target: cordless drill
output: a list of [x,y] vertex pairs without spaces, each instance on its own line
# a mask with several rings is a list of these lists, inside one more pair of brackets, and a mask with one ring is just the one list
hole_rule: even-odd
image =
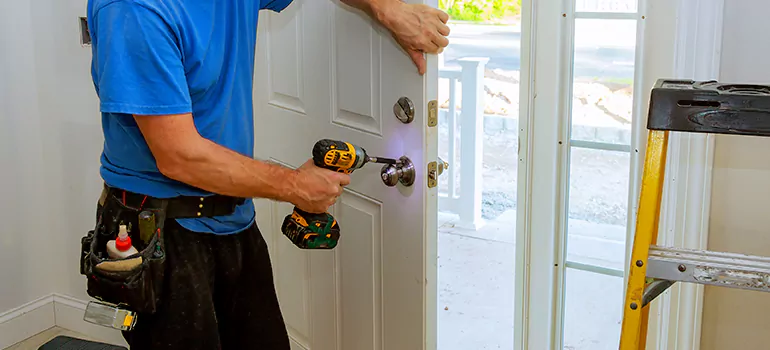
[[[286,216],[282,225],[282,233],[301,249],[332,249],[336,247],[340,237],[340,229],[339,225],[333,216],[327,212],[318,214],[306,212],[296,207],[291,214]],[[324,139],[317,142],[312,151],[313,161],[316,166],[347,174],[351,174],[354,170],[359,169],[368,163],[396,164],[397,160],[388,158],[377,158],[368,156],[364,149],[346,142]]]

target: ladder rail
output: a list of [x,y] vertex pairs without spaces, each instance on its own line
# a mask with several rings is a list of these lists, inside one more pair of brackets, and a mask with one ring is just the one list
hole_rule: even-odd
[[647,277],[647,263],[650,246],[656,243],[658,230],[667,154],[669,131],[652,130],[648,133],[647,150],[645,156],[644,170],[639,202],[633,246],[632,257],[629,270],[629,277],[627,282],[620,343],[620,350],[633,350],[644,349],[646,345],[646,333],[649,314],[649,307],[644,305],[643,300]]

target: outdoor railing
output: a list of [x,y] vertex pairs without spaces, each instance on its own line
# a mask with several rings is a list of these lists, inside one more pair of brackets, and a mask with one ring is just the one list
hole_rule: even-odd
[[[454,213],[459,215],[459,220],[454,226],[476,229],[483,225],[482,214],[482,175],[484,107],[485,103],[484,76],[485,66],[489,58],[465,58],[457,60],[459,68],[445,68],[442,63],[440,67],[440,79],[447,79],[449,83],[449,95],[448,108],[439,110],[448,124],[448,157],[447,161],[450,165],[446,175],[441,181],[447,181],[447,190],[440,194],[439,207],[441,211]],[[461,108],[457,109],[457,84],[461,85]],[[458,126],[460,131],[459,139],[460,143],[459,154],[456,154]],[[457,173],[459,169],[459,187],[457,181]]]

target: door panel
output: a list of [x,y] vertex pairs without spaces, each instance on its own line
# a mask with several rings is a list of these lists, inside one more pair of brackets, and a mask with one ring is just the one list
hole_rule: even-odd
[[333,57],[332,89],[334,108],[333,120],[335,124],[363,131],[373,135],[382,136],[382,116],[378,107],[382,105],[380,99],[380,86],[381,82],[380,73],[383,67],[380,65],[382,40],[373,29],[370,20],[355,13],[348,12],[342,9],[335,11],[332,19],[335,23],[332,37]]
[[356,227],[356,233],[346,237],[349,241],[339,250],[336,267],[338,279],[336,287],[342,301],[339,312],[342,344],[342,349],[368,349],[379,350],[383,349],[382,344],[383,308],[382,299],[383,268],[382,263],[382,244],[383,240],[382,229],[382,203],[349,190],[341,197],[338,214],[339,219],[344,221],[348,227]]
[[[260,17],[255,77],[255,154],[257,158],[296,168],[310,158],[314,142],[324,138],[342,140],[361,146],[371,155],[398,158],[405,155],[416,165],[416,183],[410,187],[388,187],[380,180],[380,165],[369,165],[353,173],[351,182],[330,212],[338,219],[342,237],[336,249],[328,251],[302,251],[280,233],[280,224],[293,208],[290,204],[256,200],[258,223],[269,244],[280,301],[294,349],[362,350],[422,349],[435,343],[435,282],[435,236],[437,216],[436,190],[427,188],[427,162],[436,160],[437,132],[426,125],[427,102],[437,91],[437,78],[419,76],[412,62],[395,43],[389,33],[378,27],[366,16],[335,1],[297,0],[281,13],[263,12]],[[394,116],[393,106],[402,95],[410,98],[415,106],[415,120],[404,125]],[[430,68],[437,71],[437,61],[429,58]]]

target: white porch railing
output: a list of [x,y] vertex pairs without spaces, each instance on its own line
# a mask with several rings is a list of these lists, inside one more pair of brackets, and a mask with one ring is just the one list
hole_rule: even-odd
[[[440,64],[440,79],[448,79],[449,85],[449,99],[448,108],[439,112],[445,113],[448,129],[448,157],[446,161],[450,164],[447,175],[440,181],[448,181],[447,192],[440,193],[439,210],[459,214],[459,220],[455,225],[459,227],[478,229],[483,225],[482,212],[482,189],[483,127],[485,103],[484,76],[485,65],[490,58],[464,58],[458,60],[460,68],[447,68]],[[457,88],[458,82],[461,86],[461,108],[457,109]],[[460,145],[459,158],[456,152],[458,125],[460,134]],[[458,192],[456,171],[460,171]]]

